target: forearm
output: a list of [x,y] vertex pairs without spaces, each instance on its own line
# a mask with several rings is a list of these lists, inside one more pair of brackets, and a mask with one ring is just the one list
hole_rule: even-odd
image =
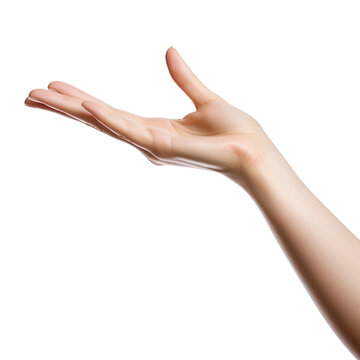
[[[318,200],[299,178],[278,151],[275,148],[265,160],[257,165],[250,175],[246,190],[259,206],[271,228],[302,281],[317,304],[319,308],[337,334],[355,355],[360,359],[360,241]],[[231,179],[237,181],[236,174]]]

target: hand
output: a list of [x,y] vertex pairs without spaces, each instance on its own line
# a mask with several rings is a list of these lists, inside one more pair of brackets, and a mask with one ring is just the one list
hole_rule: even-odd
[[360,246],[359,241],[309,190],[298,177],[265,133],[259,123],[247,114],[233,106],[204,86],[188,67],[174,48],[169,48],[166,54],[166,60],[172,78],[194,103],[196,110],[181,119],[147,118],[116,109],[72,86],[61,82],[53,82],[49,84],[49,90],[33,90],[25,101],[27,105],[51,110],[72,117],[126,142],[136,147],[151,161],[156,164],[175,164],[214,170],[222,173],[245,188],[258,204],[282,247],[322,312],[341,339],[360,360],[360,315],[359,311],[360,295],[359,285],[360,279]]
[[49,84],[48,89],[35,89],[30,92],[25,104],[31,106],[51,110],[69,116],[121,140],[125,141],[139,149],[150,161],[157,165],[170,164],[202,168],[216,171],[226,174],[240,174],[244,177],[248,170],[263,160],[272,144],[257,121],[247,114],[228,103],[218,95],[208,89],[193,73],[175,49],[171,46],[166,53],[166,61],[170,74],[179,87],[188,95],[195,105],[196,110],[181,119],[155,118],[144,117],[115,108],[68,84],[56,81]]

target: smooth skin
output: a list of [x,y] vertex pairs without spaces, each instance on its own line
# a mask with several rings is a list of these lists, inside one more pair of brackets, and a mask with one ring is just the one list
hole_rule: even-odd
[[25,105],[50,110],[71,117],[135,147],[153,163],[157,165],[168,164],[193,167],[216,171],[224,175],[244,188],[260,208],[270,227],[297,273],[325,318],[342,341],[355,356],[360,360],[360,241],[316,197],[304,184],[266,134],[260,124],[249,115],[232,105],[206,87],[195,75],[181,57],[175,48],[171,47],[166,51],[166,62],[172,78],[194,103],[196,110],[180,119],[156,118],[144,117],[115,108],[68,84],[57,81],[49,83],[48,89],[36,89],[31,91],[25,101]]

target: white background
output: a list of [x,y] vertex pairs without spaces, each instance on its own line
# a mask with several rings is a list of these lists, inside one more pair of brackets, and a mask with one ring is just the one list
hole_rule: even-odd
[[244,190],[221,175],[209,171],[171,166],[154,167],[138,150],[71,119],[22,105],[31,88],[45,88],[53,79],[68,82],[122,109],[146,116],[181,117],[194,110],[192,103],[170,78],[165,61],[165,49],[173,45],[201,80],[211,89],[258,120],[304,182],[354,234],[360,235],[359,209],[360,51],[359,1],[141,1],[9,1],[1,9],[1,120],[0,137],[1,155],[0,302],[0,359],[157,359],[350,359],[354,358],[329,327],[301,283],[256,206]]

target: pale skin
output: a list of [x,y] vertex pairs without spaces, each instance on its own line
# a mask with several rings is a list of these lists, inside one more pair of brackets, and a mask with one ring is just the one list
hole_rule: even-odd
[[264,131],[260,124],[249,115],[227,102],[221,97],[207,88],[194,74],[175,49],[171,46],[166,53],[166,62],[172,78],[194,103],[195,111],[179,119],[149,118],[115,108],[68,84],[59,81],[51,82],[47,89],[36,89],[31,91],[25,101],[26,105],[54,111],[81,121],[103,132],[135,147],[153,163],[157,165],[167,164],[194,167],[215,171],[222,174],[243,187],[258,205],[282,248],[321,312],[334,331],[353,354],[360,360],[360,241],[316,197],[300,179]]

